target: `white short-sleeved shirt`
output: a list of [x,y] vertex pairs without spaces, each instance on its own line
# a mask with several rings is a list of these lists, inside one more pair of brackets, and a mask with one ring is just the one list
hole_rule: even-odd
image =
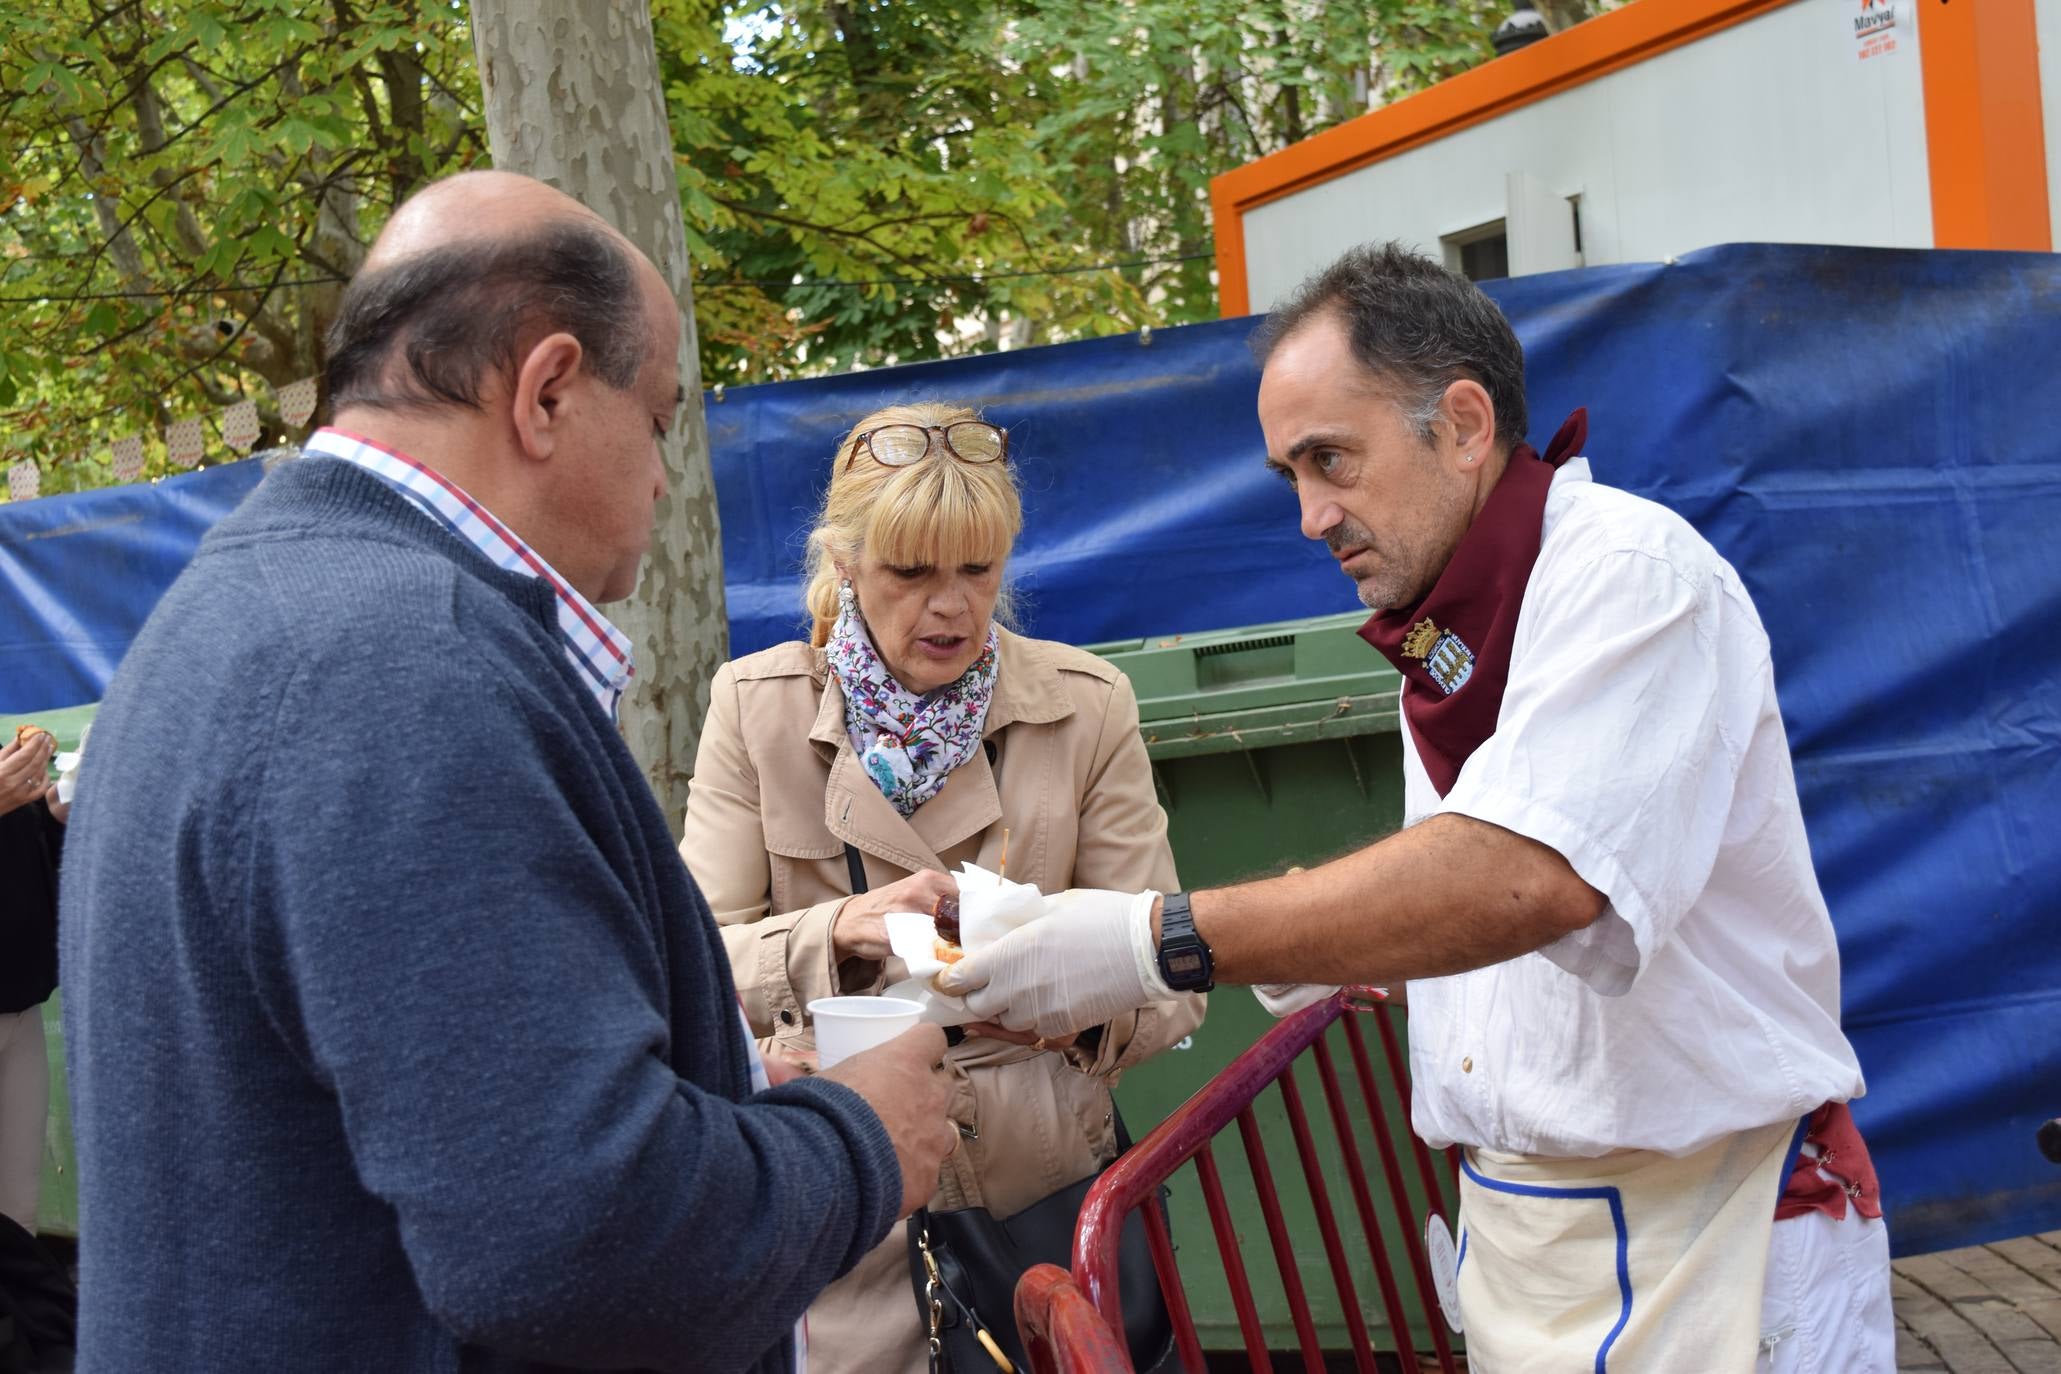
[[1408,991],[1414,1126],[1427,1140],[1556,1157],[1590,1157],[1626,1147],[1686,1155],[1732,1132],[1768,1125],[1864,1092],[1858,1061],[1839,1027],[1839,962],[1832,926],[1812,866],[1763,627],[1738,575],[1688,523],[1659,505],[1592,481],[1586,459],[1571,459],[1555,474],[1545,508],[1541,551],[1527,585],[1496,730],[1467,760],[1447,798],[1437,797],[1404,726],[1406,822],[1449,811],[1494,824],[1549,845],[1609,901],[1598,922],[1537,952],[1461,975],[1411,981]]

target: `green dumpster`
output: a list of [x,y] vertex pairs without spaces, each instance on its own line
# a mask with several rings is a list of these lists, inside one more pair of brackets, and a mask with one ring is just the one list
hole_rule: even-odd
[[60,995],[54,995],[42,1008],[50,1077],[50,1105],[46,1126],[37,1228],[41,1233],[76,1237],[78,1233],[78,1204],[75,1156],[69,1113]]
[[[1236,630],[1089,646],[1129,674],[1139,698],[1142,729],[1184,887],[1201,888],[1324,862],[1398,828],[1403,811],[1397,673],[1356,635],[1364,612]],[[1213,994],[1206,1022],[1187,1045],[1127,1073],[1116,1095],[1136,1134],[1161,1120],[1274,1024],[1247,989],[1228,986]],[[1347,1329],[1279,1091],[1269,1090],[1256,1113],[1319,1334],[1327,1350],[1350,1350]],[[1205,1349],[1243,1348],[1223,1266],[1192,1170],[1184,1169],[1173,1184],[1172,1220],[1181,1271]],[[1298,1341],[1242,1148],[1227,1143],[1216,1155],[1234,1211],[1242,1255],[1271,1348],[1294,1349]],[[1376,1347],[1394,1349],[1322,1090],[1313,1072],[1298,1079],[1348,1258],[1358,1305]],[[1396,1224],[1357,1087],[1344,1083],[1347,1115],[1357,1122],[1359,1144],[1417,1352],[1432,1350],[1401,1229]],[[1391,1137],[1407,1150],[1407,1111],[1391,1094],[1385,1104]],[[1412,1217],[1424,1211],[1415,1168],[1405,1154]],[[1377,1083],[1387,1078],[1369,1026]],[[1342,1075],[1350,1079],[1351,1060],[1335,1049]]]
[[0,716],[0,742],[12,739],[18,726],[32,723],[50,732],[56,740],[60,751],[76,751],[81,734],[97,710],[97,703],[24,714]]

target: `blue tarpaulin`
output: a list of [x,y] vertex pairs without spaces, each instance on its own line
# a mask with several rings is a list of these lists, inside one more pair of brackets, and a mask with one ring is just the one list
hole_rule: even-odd
[[[1693,521],[1744,574],[1769,630],[1814,853],[1842,943],[1846,1021],[1871,1083],[1856,1112],[1876,1155],[1899,1251],[1927,1250],[2061,1227],[2061,1174],[2033,1146],[2037,1125],[2061,1105],[2061,745],[2061,476],[2061,255],[1743,246],[1705,250],[1673,264],[1602,268],[1489,283],[1528,348],[1533,439],[1542,440],[1575,405],[1591,408],[1589,450],[1598,478],[1660,500]],[[934,397],[977,406],[1008,428],[1026,494],[1026,531],[1014,562],[1030,631],[1075,643],[1232,626],[1352,609],[1351,591],[1319,547],[1301,538],[1291,495],[1263,470],[1244,320],[1004,354],[732,391],[709,407],[735,653],[795,635],[802,538],[841,431],[881,403]],[[97,697],[124,645],[207,523],[255,480],[248,463],[148,487],[0,507],[0,712],[37,709]]]
[[188,563],[206,530],[259,483],[262,465],[249,459],[157,482],[0,505],[0,714],[15,714],[98,701],[122,656],[159,598]]

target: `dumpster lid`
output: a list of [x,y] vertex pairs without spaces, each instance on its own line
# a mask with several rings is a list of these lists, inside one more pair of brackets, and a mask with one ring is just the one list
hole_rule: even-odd
[[1141,730],[1154,757],[1266,746],[1396,729],[1400,678],[1391,665],[1357,635],[1365,613],[1356,612],[1194,634],[1164,636],[1085,646],[1123,670],[1131,679],[1139,701]]

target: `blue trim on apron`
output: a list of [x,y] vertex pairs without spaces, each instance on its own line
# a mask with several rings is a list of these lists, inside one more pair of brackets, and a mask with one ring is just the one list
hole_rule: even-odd
[[1594,1366],[1595,1374],[1606,1374],[1609,1350],[1628,1323],[1632,1310],[1633,1296],[1628,1263],[1628,1231],[1621,1193],[1617,1187],[1559,1188],[1540,1185],[1522,1185],[1490,1179],[1474,1170],[1463,1151],[1459,1162],[1464,1175],[1483,1188],[1514,1195],[1572,1200],[1603,1200],[1608,1202],[1616,1234],[1616,1268],[1622,1303],[1619,1319],[1598,1347]]

